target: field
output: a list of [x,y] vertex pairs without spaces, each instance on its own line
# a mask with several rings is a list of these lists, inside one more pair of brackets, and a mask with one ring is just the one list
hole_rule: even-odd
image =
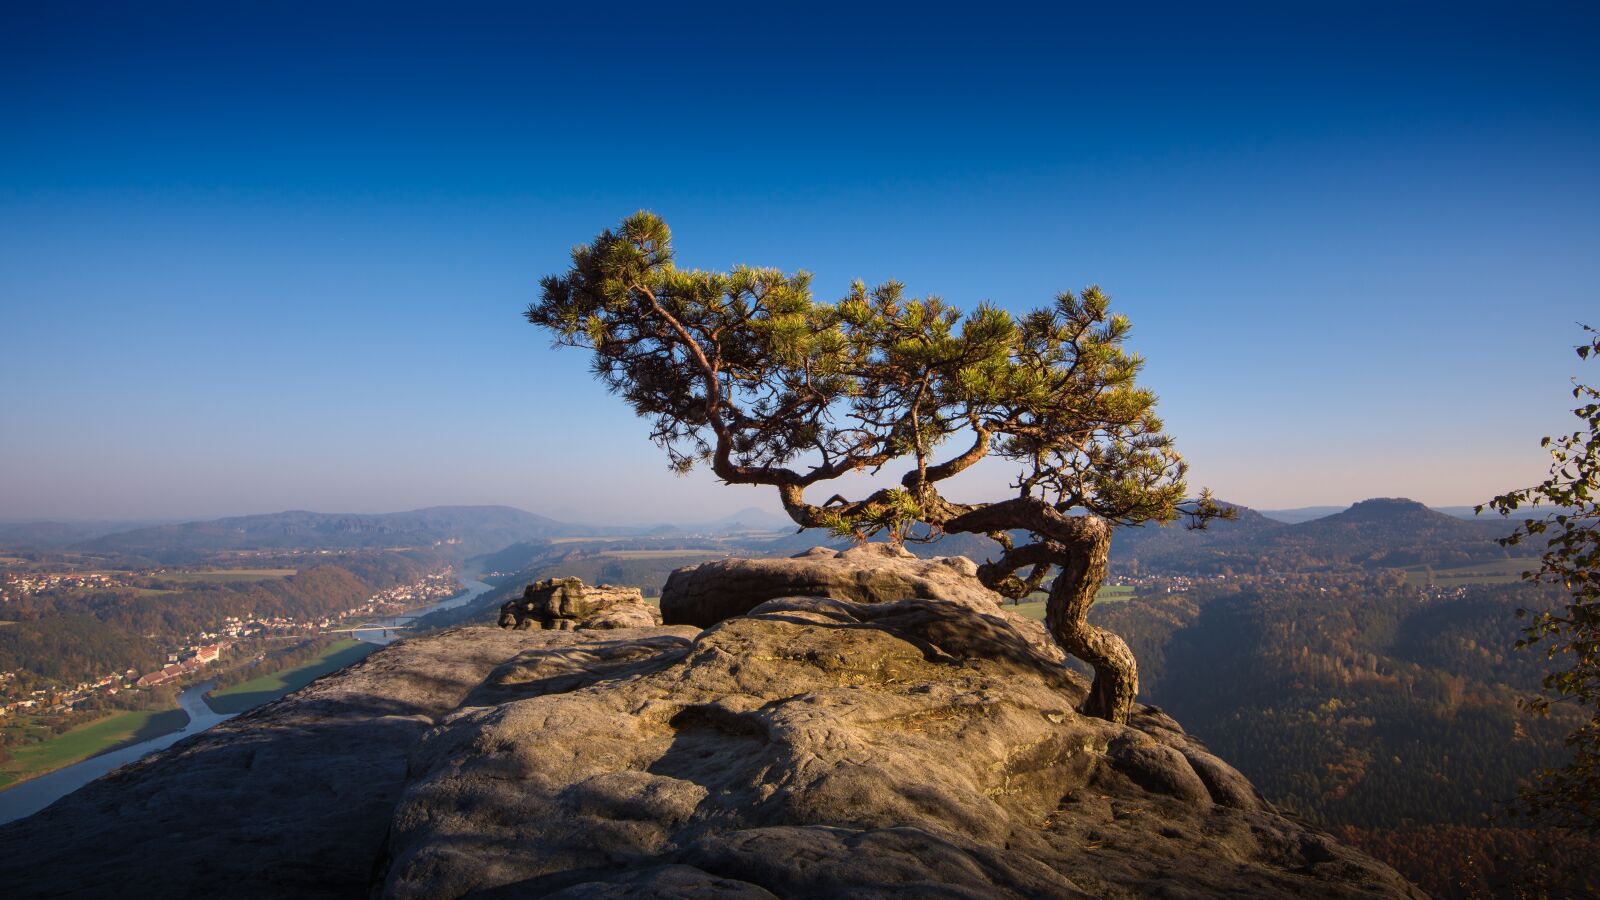
[[[1446,568],[1433,568],[1432,573],[1433,585],[1440,587],[1453,587],[1475,585],[1509,584],[1521,582],[1521,573],[1538,567],[1538,560],[1534,558],[1513,558]],[[1409,584],[1420,587],[1428,584],[1428,567],[1414,566],[1406,569],[1407,580]]]
[[551,545],[558,545],[574,543],[591,542],[599,542],[612,543],[630,540],[633,538],[621,537],[595,537],[568,536],[548,539]]
[[205,698],[207,705],[217,712],[224,714],[242,712],[275,699],[304,686],[317,678],[356,662],[377,649],[377,645],[348,639],[335,642],[320,656],[292,669],[254,679],[211,692]]
[[105,752],[180,730],[188,723],[188,716],[180,709],[173,709],[120,712],[76,727],[60,735],[41,742],[9,748],[12,759],[0,764],[0,787],[41,775]]
[[727,552],[713,549],[663,549],[659,550],[610,550],[600,551],[597,555],[603,557],[623,559],[662,559],[678,557],[691,558],[697,558],[709,556],[724,556]]
[[251,569],[240,568],[236,569],[214,569],[190,571],[164,572],[152,577],[160,580],[202,582],[232,582],[255,581],[271,578],[287,577],[297,574],[297,570],[292,568],[267,568]]
[[[1039,591],[1032,594],[1023,602],[1015,605],[1006,604],[1005,608],[1030,618],[1042,621],[1045,615],[1045,592]],[[1096,602],[1116,602],[1131,599],[1135,594],[1134,587],[1123,585],[1106,585],[1101,588],[1096,597]]]

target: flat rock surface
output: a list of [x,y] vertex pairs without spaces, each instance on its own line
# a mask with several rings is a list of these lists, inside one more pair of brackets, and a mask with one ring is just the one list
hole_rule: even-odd
[[708,629],[665,627],[591,631],[516,631],[474,626],[398,643],[343,671],[107,777],[31,818],[0,828],[0,890],[7,896],[125,896],[133,885],[164,896],[627,897],[870,897],[1421,896],[1392,870],[1271,810],[1244,778],[1157,711],[1144,708],[1129,727],[1083,718],[1073,711],[1085,688],[1013,618],[971,604],[921,598],[875,603],[797,596],[773,600]]

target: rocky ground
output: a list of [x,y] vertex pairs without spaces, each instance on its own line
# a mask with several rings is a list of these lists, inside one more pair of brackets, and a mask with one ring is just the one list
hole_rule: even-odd
[[1039,626],[977,596],[959,601],[914,594],[908,599],[778,596],[714,625],[562,630],[463,628],[398,643],[339,673],[107,777],[29,819],[0,828],[0,888],[7,896],[126,895],[485,897],[975,897],[1421,896],[1392,870],[1270,809],[1244,778],[1153,708],[1122,727],[1074,713],[1086,686],[1062,666]]

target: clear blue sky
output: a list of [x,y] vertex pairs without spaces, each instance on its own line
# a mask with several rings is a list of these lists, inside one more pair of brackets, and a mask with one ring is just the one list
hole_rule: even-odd
[[0,26],[0,518],[207,516],[288,509],[383,511],[446,503],[500,503],[602,521],[687,520],[774,501],[760,490],[671,477],[640,422],[590,380],[582,353],[556,350],[519,315],[570,248],[640,207],[656,210],[674,227],[683,264],[721,268],[743,262],[813,270],[822,296],[887,277],[967,306],[986,298],[1018,310],[1097,281],[1133,319],[1148,378],[1199,482],[1236,501],[1270,509],[1402,494],[1438,505],[1473,503],[1542,474],[1538,436],[1564,427],[1578,320],[1600,322],[1600,9],[1592,4],[1334,4],[1307,14],[1295,4],[1142,6],[1125,17],[975,5],[969,13],[792,4],[790,12],[574,4],[555,14],[524,4],[363,4],[7,3]]

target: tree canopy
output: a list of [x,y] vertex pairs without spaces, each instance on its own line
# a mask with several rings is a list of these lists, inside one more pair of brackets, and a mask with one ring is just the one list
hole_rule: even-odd
[[[1171,522],[1186,513],[1200,521],[1222,513],[1206,496],[1187,502],[1186,467],[1155,412],[1156,396],[1136,381],[1144,360],[1124,347],[1131,326],[1098,287],[1059,294],[1052,303],[1017,317],[987,302],[965,315],[937,297],[910,297],[897,281],[870,288],[858,281],[844,298],[829,303],[813,298],[810,273],[741,266],[725,273],[677,267],[668,227],[654,214],[640,212],[573,251],[569,271],[543,279],[541,300],[528,308],[526,319],[551,331],[558,345],[588,348],[596,376],[652,424],[651,436],[681,473],[703,462],[725,483],[773,485],[793,522],[862,538],[884,532],[894,543],[953,531],[988,534],[999,543],[998,557],[979,568],[983,582],[1011,597],[1040,587],[1058,566],[1047,619],[1059,642],[1097,668],[1096,690],[1085,707],[1094,714],[1125,719],[1137,684],[1127,647],[1106,646],[1083,618],[1104,573],[1111,526]],[[994,504],[960,504],[944,498],[937,487],[991,454],[1017,463],[1014,497]],[[858,471],[878,472],[893,462],[904,465],[898,484],[855,499],[835,495],[819,505],[805,498],[809,487]],[[1012,530],[1028,531],[1035,539],[1014,547]]]

